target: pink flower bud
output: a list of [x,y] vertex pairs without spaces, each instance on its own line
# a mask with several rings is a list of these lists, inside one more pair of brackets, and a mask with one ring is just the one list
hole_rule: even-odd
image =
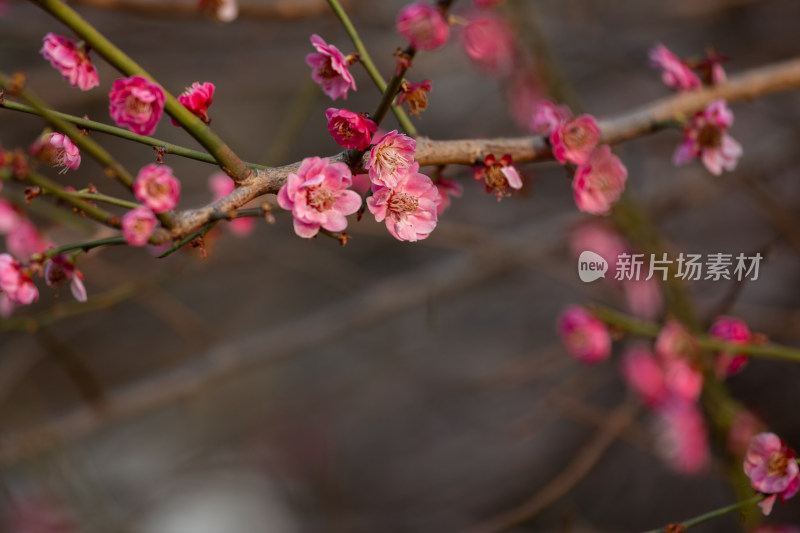
[[438,8],[423,2],[416,2],[403,8],[398,15],[397,22],[397,31],[408,40],[413,47],[422,50],[431,51],[439,48],[447,42],[450,31],[449,24]]
[[132,77],[115,80],[109,95],[110,103],[109,107],[110,115],[119,126],[126,127],[135,133],[142,135],[149,135],[154,132],[163,113],[165,98],[164,91],[156,84],[141,76],[130,76]]
[[349,88],[356,91],[356,83],[348,69],[349,61],[335,46],[327,44],[319,35],[312,35],[310,39],[317,52],[306,55],[305,61],[312,69],[312,79],[321,86],[324,93],[334,100],[340,98],[346,99]]
[[558,331],[568,353],[582,363],[595,364],[606,360],[611,355],[611,339],[608,329],[604,323],[596,318],[585,308],[578,306],[569,306],[561,315],[558,321]]
[[369,147],[372,136],[377,130],[377,125],[371,120],[360,114],[354,113],[345,109],[340,109],[330,108],[326,111],[326,115],[328,122],[328,128],[331,134],[339,145],[346,148],[355,148],[360,150],[364,150]]
[[69,80],[71,86],[76,87],[86,91],[98,85],[99,81],[97,73],[89,58],[88,53],[80,48],[70,39],[49,32],[44,38],[44,44],[40,52],[51,64],[55,68],[61,73],[64,78]]
[[[735,345],[745,345],[752,342],[753,336],[745,323],[739,319],[728,317],[720,317],[715,320],[708,333],[712,336]],[[732,353],[721,352],[717,354],[716,367],[717,376],[722,378],[736,374],[743,368],[748,359],[747,355],[739,353]]]
[[[207,113],[209,107],[212,103],[215,90],[215,85],[210,82],[205,82],[201,84],[195,81],[192,85],[179,95],[178,101],[193,113],[201,119],[204,123],[209,124],[211,121]],[[171,119],[174,125],[180,126],[175,120]]]
[[143,203],[155,213],[162,213],[175,208],[179,200],[180,192],[180,183],[174,176],[170,167],[165,165],[152,163],[147,165],[140,170],[133,185],[133,191],[137,199]]
[[624,190],[627,177],[627,169],[616,156],[612,154],[610,148],[606,145],[602,145],[593,152],[587,164],[578,167],[575,174],[572,185],[576,204],[579,210],[592,214],[599,215],[609,214],[613,203],[617,201]]
[[127,243],[133,246],[143,246],[147,243],[157,224],[157,219],[151,210],[145,206],[141,206],[128,212],[122,217],[122,233]]
[[657,44],[649,53],[651,64],[655,67],[662,69],[662,81],[667,86],[680,91],[685,91],[700,88],[702,84],[699,78],[686,63],[676,56],[662,44]]

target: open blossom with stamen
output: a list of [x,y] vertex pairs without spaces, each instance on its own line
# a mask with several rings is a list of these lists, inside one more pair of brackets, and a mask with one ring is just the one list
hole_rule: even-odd
[[312,69],[312,79],[321,86],[324,93],[334,100],[341,97],[346,100],[348,89],[356,90],[356,83],[348,69],[350,62],[335,46],[327,44],[322,38],[315,34],[311,36],[310,41],[318,52],[307,54],[305,61]]
[[679,166],[700,158],[710,173],[720,175],[724,169],[730,171],[735,169],[742,154],[742,147],[738,142],[728,135],[727,131],[733,123],[733,113],[728,109],[725,100],[720,99],[713,102],[704,110],[695,114],[688,125],[684,130],[684,140],[678,147],[673,157],[673,163]]
[[[213,102],[213,97],[215,90],[215,85],[210,82],[203,82],[202,84],[195,82],[178,96],[178,101],[193,113],[201,119],[204,123],[209,124],[210,120],[207,113],[209,107]],[[177,126],[180,125],[173,119],[171,119],[173,124]]]
[[680,91],[685,91],[700,88],[702,84],[700,79],[685,62],[679,58],[663,45],[659,43],[654,48],[650,50],[649,56],[652,66],[662,69],[662,80],[665,85]]
[[82,273],[74,267],[74,263],[62,254],[57,254],[49,261],[45,267],[44,276],[47,285],[51,287],[57,287],[69,279],[71,293],[76,300],[82,302],[87,301],[87,293],[83,281],[84,277]]
[[[234,181],[228,175],[223,172],[216,172],[209,177],[208,185],[212,192],[215,201],[231,193],[235,188]],[[255,228],[256,220],[252,217],[240,217],[229,221],[225,227],[229,228],[234,235],[238,237],[244,237],[250,234]]]
[[595,118],[585,114],[562,123],[552,132],[550,139],[554,157],[562,164],[568,162],[578,165],[583,165],[587,163],[599,141],[600,131]]
[[297,235],[304,238],[313,238],[321,228],[334,232],[343,231],[347,226],[346,216],[355,213],[361,207],[361,197],[355,192],[348,189],[352,183],[352,175],[348,165],[338,162],[332,163],[328,160],[317,157],[311,157],[303,160],[296,173],[289,174],[286,182],[279,191],[277,197],[279,206],[292,212],[294,219],[294,229]]
[[331,134],[339,145],[346,148],[356,148],[360,150],[364,150],[369,147],[372,136],[377,130],[377,125],[371,120],[360,114],[344,109],[329,108],[326,112],[326,116],[328,121],[328,128]]
[[523,184],[518,171],[513,165],[511,154],[506,154],[498,160],[494,154],[490,154],[485,157],[483,166],[477,167],[475,174],[475,178],[479,180],[484,180],[486,191],[495,194],[498,200],[511,195],[512,190],[520,190]]
[[380,137],[371,149],[367,163],[370,179],[374,184],[394,188],[404,176],[407,170],[414,165],[414,155],[416,148],[416,140],[394,130]]
[[88,52],[82,49],[72,40],[49,32],[43,39],[44,44],[40,52],[51,64],[55,68],[61,73],[64,78],[69,80],[71,86],[80,88],[85,91],[91,89],[99,84],[98,74],[89,57]]
[[133,246],[143,246],[147,243],[157,224],[157,220],[151,209],[145,206],[141,206],[137,208],[129,211],[122,217],[122,234],[127,243]]
[[419,117],[419,113],[428,108],[428,94],[432,89],[432,84],[431,80],[424,80],[418,83],[402,82],[401,89],[397,101],[398,105],[407,104],[410,114]]
[[464,48],[468,56],[481,68],[493,74],[506,74],[511,70],[516,60],[517,54],[513,30],[505,19],[494,15],[482,14],[469,20],[462,33]]
[[24,268],[22,264],[17,261],[8,253],[2,253],[0,256],[0,291],[6,295],[10,302],[16,305],[28,305],[39,299],[38,291],[29,274]]
[[611,339],[608,329],[605,324],[584,308],[579,306],[569,306],[561,315],[558,321],[558,332],[568,353],[579,361],[586,364],[595,364],[606,360],[611,354]]
[[448,40],[450,31],[449,24],[438,8],[424,2],[417,2],[404,7],[397,16],[397,29],[400,34],[405,37],[414,48],[429,51],[434,50],[444,45]]
[[558,105],[548,100],[541,100],[537,103],[529,125],[530,130],[539,135],[550,136],[560,126],[570,119],[572,114],[568,107]]
[[136,197],[155,213],[162,213],[175,208],[179,200],[180,192],[180,183],[174,176],[171,168],[165,165],[152,163],[147,165],[140,170],[133,185],[133,191]]
[[110,102],[109,109],[110,115],[119,126],[123,126],[140,135],[150,135],[156,130],[158,122],[163,114],[165,99],[164,91],[156,84],[141,76],[132,76],[128,78],[118,79],[114,81],[109,97]]
[[438,218],[438,208],[441,198],[437,188],[429,177],[419,172],[419,164],[415,164],[403,173],[401,178],[391,187],[384,186],[374,183],[372,187],[373,193],[367,200],[367,206],[378,222],[384,221],[389,232],[398,240],[413,242],[427,238],[436,226]]
[[[735,345],[745,345],[753,342],[753,336],[745,322],[738,319],[729,317],[719,317],[714,322],[709,330],[709,334],[714,337]],[[746,354],[721,352],[716,355],[716,372],[718,377],[724,377],[733,375],[739,372],[747,362],[748,358]]]
[[77,170],[81,162],[81,157],[79,148],[74,144],[70,138],[61,133],[55,132],[49,132],[40,137],[29,149],[32,154],[41,160],[46,161],[54,167],[61,168],[60,173],[64,173],[68,169]]
[[599,215],[609,214],[613,203],[617,201],[624,190],[627,177],[627,169],[617,157],[612,154],[610,148],[606,145],[602,145],[593,152],[587,164],[578,167],[575,174],[572,185],[576,204],[579,210],[592,214]]
[[800,487],[800,481],[798,465],[795,459],[795,451],[787,446],[785,442],[773,433],[760,433],[752,438],[744,459],[743,469],[745,474],[749,477],[753,489],[765,494],[772,494],[768,498],[762,501],[759,505],[765,515],[769,515],[777,497],[783,502],[795,494]]

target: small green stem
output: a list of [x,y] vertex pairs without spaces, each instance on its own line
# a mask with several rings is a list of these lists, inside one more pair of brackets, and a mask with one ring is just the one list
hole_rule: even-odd
[[98,193],[79,191],[75,192],[71,191],[65,191],[65,193],[75,198],[87,199],[106,203],[130,209],[135,209],[141,206],[140,204]]
[[220,219],[218,219],[207,224],[201,229],[186,237],[156,257],[156,258],[161,259],[167,257],[195,239],[204,236],[217,225]]
[[92,218],[109,226],[116,228],[120,228],[120,223],[118,218],[110,213],[75,196],[71,191],[67,191],[57,183],[44,176],[34,172],[30,172],[25,176],[25,180],[41,188],[45,193],[56,197],[66,202],[71,205],[79,211]]
[[[766,497],[762,494],[758,494],[749,499],[720,508],[687,520],[679,524],[680,525],[687,529],[699,524],[737,510],[757,504]],[[644,533],[665,533],[668,528],[664,528],[649,530]]]
[[66,245],[56,248],[49,249],[39,254],[34,255],[35,260],[40,260],[48,259],[62,253],[74,250],[85,252],[91,249],[103,246],[122,245],[128,244],[122,236],[118,236],[91,241],[77,242]]

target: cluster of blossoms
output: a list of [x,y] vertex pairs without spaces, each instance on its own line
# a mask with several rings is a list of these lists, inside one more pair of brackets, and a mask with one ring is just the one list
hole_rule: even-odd
[[795,459],[795,451],[787,446],[785,442],[773,433],[760,433],[751,438],[750,444],[745,454],[743,468],[751,483],[752,488],[768,496],[758,504],[764,514],[769,515],[775,502],[779,497],[782,502],[796,494],[800,486],[798,463]]
[[122,233],[127,243],[133,246],[143,246],[147,243],[157,224],[156,214],[164,213],[176,208],[180,195],[180,183],[174,176],[172,170],[169,166],[161,164],[148,164],[139,171],[133,185],[133,192],[136,197],[143,205],[129,211],[122,217]]

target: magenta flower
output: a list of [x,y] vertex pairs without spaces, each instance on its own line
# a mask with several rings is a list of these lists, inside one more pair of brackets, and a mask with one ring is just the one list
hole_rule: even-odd
[[398,15],[397,22],[397,30],[415,49],[430,51],[437,49],[444,45],[448,41],[450,30],[448,22],[439,9],[423,2],[416,2],[403,8]]
[[663,370],[661,366],[654,356],[646,350],[635,348],[627,351],[622,360],[622,375],[628,384],[641,398],[645,405],[651,408],[663,405],[670,396],[670,392],[667,386]]
[[47,162],[57,168],[61,168],[59,173],[63,173],[70,169],[77,170],[81,162],[81,157],[79,148],[74,144],[70,138],[61,133],[53,132],[43,134],[28,150],[39,159]]
[[451,197],[461,198],[463,192],[463,188],[461,184],[456,181],[446,178],[439,177],[434,183],[440,195],[441,200],[437,208],[437,215],[441,215],[449,206],[451,202]]
[[[210,176],[208,184],[212,192],[215,201],[231,193],[235,189],[235,185],[233,181],[228,175],[223,172],[217,172]],[[256,220],[252,217],[240,217],[229,221],[226,226],[236,237],[245,237],[251,233],[255,228]]]
[[334,232],[343,231],[347,226],[346,216],[355,213],[361,207],[361,198],[357,193],[348,189],[352,183],[352,176],[349,167],[343,163],[332,163],[328,160],[317,157],[311,157],[303,160],[296,173],[289,174],[286,182],[278,192],[278,204],[284,209],[292,211],[294,219],[294,230],[297,235],[304,238],[313,238],[322,228]]
[[468,56],[481,68],[493,74],[506,74],[511,70],[515,62],[517,54],[513,31],[509,24],[501,17],[490,15],[480,15],[468,21],[463,31],[462,37],[464,48]]
[[585,364],[595,364],[606,360],[611,354],[611,338],[606,324],[596,318],[585,308],[578,306],[569,306],[561,315],[558,321],[558,332],[567,351],[572,357]]
[[312,69],[312,79],[321,86],[324,93],[334,100],[340,98],[346,99],[348,90],[356,90],[356,84],[348,69],[350,62],[335,46],[327,44],[322,38],[315,34],[309,39],[318,52],[306,55],[306,62]]
[[0,256],[0,289],[6,296],[11,304],[18,305],[29,305],[39,299],[38,291],[29,274],[24,268],[22,264],[17,261],[8,253],[2,253]]
[[616,156],[612,154],[610,148],[606,145],[602,145],[593,152],[587,164],[578,167],[575,174],[572,185],[576,204],[579,210],[588,213],[598,215],[605,215],[609,213],[614,202],[618,200],[624,190],[627,177],[627,169]]
[[551,133],[550,140],[554,157],[562,164],[569,162],[578,165],[583,165],[588,162],[600,138],[600,130],[594,117],[590,115],[582,115],[562,123]]
[[378,222],[384,221],[390,234],[399,240],[413,242],[427,238],[436,226],[438,209],[441,199],[437,188],[429,177],[420,173],[418,164],[414,163],[412,167],[406,170],[392,188],[373,183],[372,187],[373,195],[367,199],[367,206]]
[[141,206],[137,208],[129,211],[122,217],[122,234],[127,243],[133,246],[144,246],[148,241],[150,237],[153,233],[157,224],[157,219],[151,210],[145,206]]
[[98,74],[90,59],[87,52],[70,39],[49,32],[43,39],[44,44],[40,52],[63,77],[69,80],[70,85],[85,91],[99,85]]
[[162,213],[175,208],[179,200],[181,184],[174,176],[171,167],[161,164],[148,164],[140,170],[133,185],[133,190],[135,197],[156,213]]
[[[212,103],[215,90],[215,85],[210,82],[205,82],[201,84],[195,81],[190,87],[186,88],[184,92],[179,95],[178,100],[180,103],[201,119],[204,123],[209,124],[211,121],[207,113],[209,107]],[[174,125],[180,126],[175,120],[171,119]]]
[[83,281],[84,277],[82,273],[76,269],[73,262],[68,259],[62,254],[57,254],[49,261],[45,267],[44,275],[47,285],[54,288],[69,280],[70,282],[70,290],[74,298],[80,302],[87,302],[87,293]]
[[[753,342],[753,336],[745,322],[738,319],[729,317],[719,317],[714,322],[709,330],[709,334],[714,337],[735,345],[745,345]],[[719,378],[733,375],[739,372],[747,362],[748,358],[746,354],[721,352],[716,355],[716,373]]]
[[141,76],[130,76],[132,77],[115,80],[109,95],[110,103],[109,107],[110,115],[119,126],[123,126],[140,135],[149,135],[154,132],[163,113],[165,98],[164,91],[156,84]]
[[339,145],[346,148],[355,148],[360,150],[364,150],[369,147],[372,136],[377,130],[377,125],[371,120],[362,115],[343,109],[330,108],[326,111],[326,115],[328,122],[328,128],[331,134]]
[[720,99],[713,102],[703,111],[696,113],[684,131],[684,140],[678,147],[673,157],[674,164],[679,165],[685,164],[696,159],[701,158],[708,171],[715,175],[720,175],[724,169],[730,171],[735,169],[742,154],[742,146],[726,133],[733,122],[733,113],[727,108],[725,100]]
[[703,416],[699,409],[694,403],[684,402],[674,402],[667,404],[659,410],[657,446],[659,450],[665,457],[672,467],[682,473],[691,474],[699,472],[707,467],[710,462],[710,454],[707,430]]
[[512,190],[520,190],[523,184],[518,171],[513,165],[511,154],[506,154],[498,160],[492,153],[485,157],[483,166],[477,167],[474,175],[475,179],[484,180],[486,192],[494,193],[499,201],[504,197],[511,195]]
[[397,101],[398,105],[407,104],[410,114],[419,117],[419,113],[428,108],[428,94],[432,89],[432,84],[431,80],[424,80],[418,83],[408,82],[402,82],[401,89]]
[[782,503],[796,493],[800,487],[800,482],[798,465],[794,458],[796,452],[787,446],[785,442],[773,433],[760,433],[753,437],[745,455],[743,467],[746,475],[750,478],[751,486],[759,492],[773,495],[758,504],[766,516],[770,513],[776,497],[780,497]]
[[380,137],[371,149],[368,159],[367,166],[372,184],[394,188],[404,176],[406,172],[414,163],[414,155],[416,148],[416,141],[409,137],[394,130]]
[[538,135],[551,136],[554,131],[572,117],[572,114],[568,107],[557,105],[550,101],[546,100],[540,100],[537,104],[529,125],[530,130]]
[[650,50],[649,56],[652,66],[662,69],[662,80],[665,85],[679,91],[685,91],[700,88],[702,84],[700,79],[685,62],[676,56],[662,44],[657,44],[654,48]]

